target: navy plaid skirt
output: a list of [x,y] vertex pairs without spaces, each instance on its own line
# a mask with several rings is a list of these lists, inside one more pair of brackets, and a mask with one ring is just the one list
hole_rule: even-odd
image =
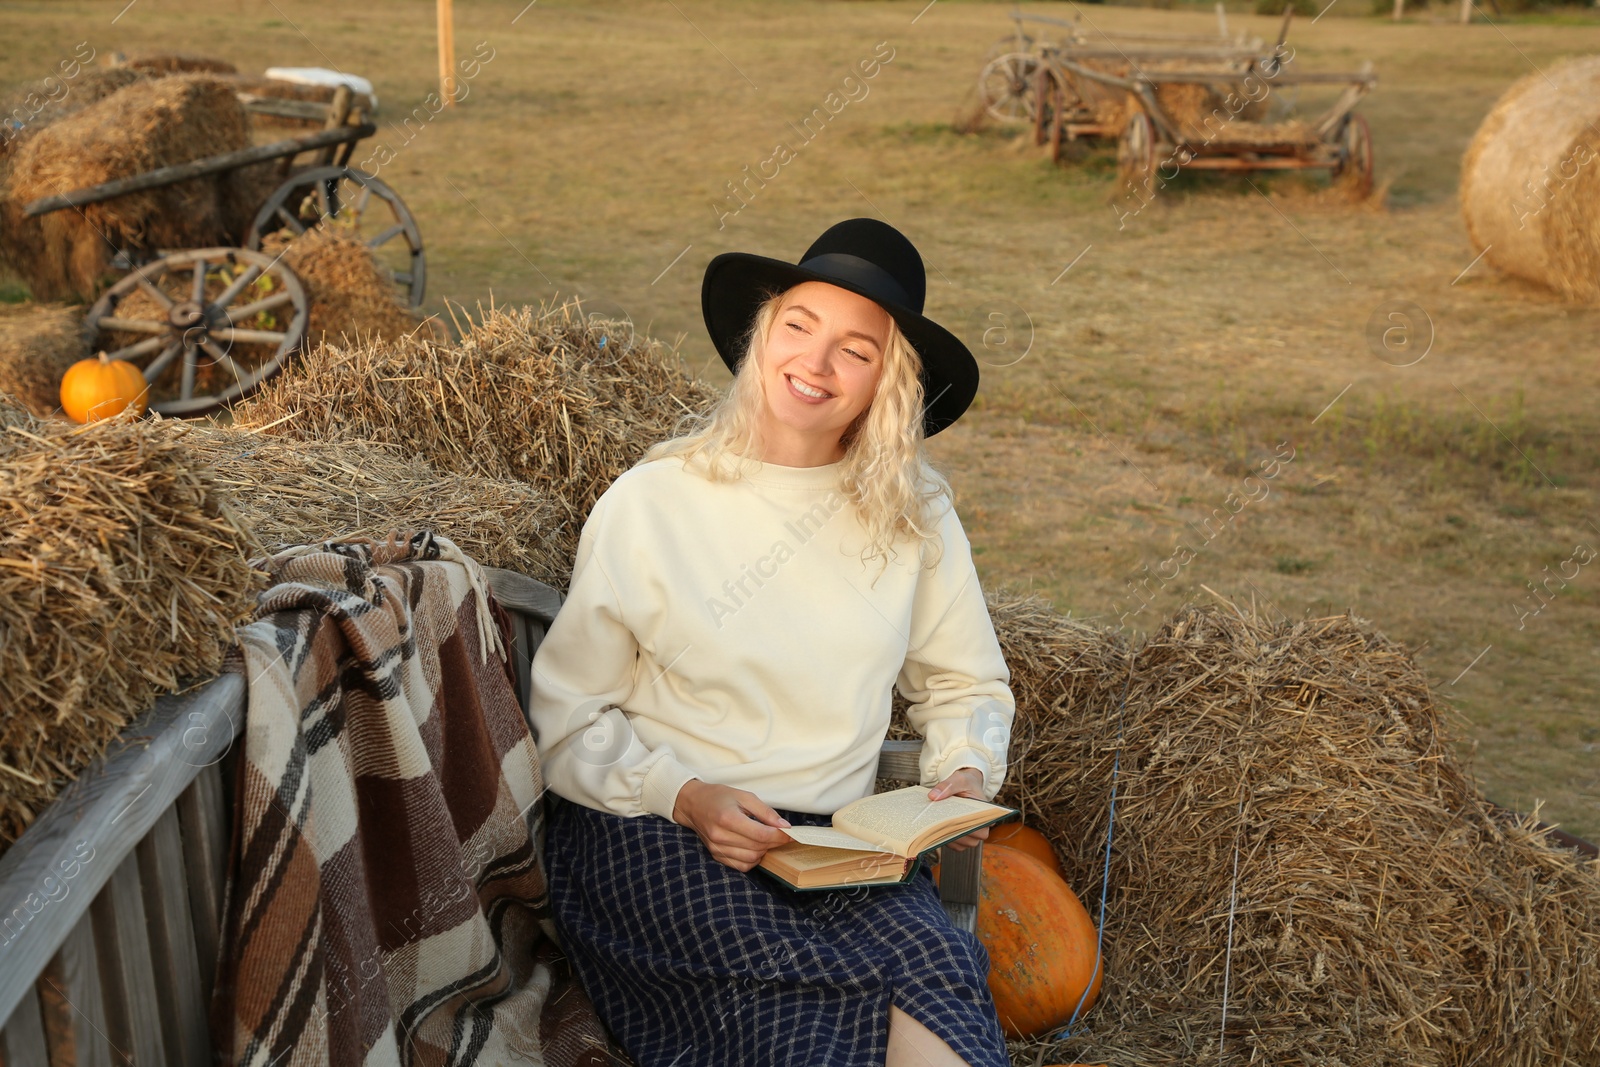
[[[891,1002],[927,1027],[974,1067],[1010,1067],[1005,1042],[987,984],[988,954],[976,937],[952,925],[926,867],[908,885],[798,894],[759,871],[741,872],[715,861],[692,830],[652,814],[625,818],[551,796],[546,846],[550,896],[562,945],[601,1019],[639,1067],[750,1067],[756,1065],[883,1067]],[[830,817],[778,809],[794,825],[827,825]]]

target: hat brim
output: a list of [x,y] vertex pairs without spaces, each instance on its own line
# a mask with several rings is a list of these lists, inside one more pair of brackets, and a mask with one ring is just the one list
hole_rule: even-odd
[[912,309],[887,301],[848,281],[805,269],[782,260],[732,251],[715,256],[707,266],[702,285],[702,313],[713,344],[730,371],[735,371],[745,352],[744,344],[757,308],[769,292],[785,290],[807,281],[820,281],[867,297],[886,309],[923,360],[922,382],[925,396],[924,437],[932,437],[955,422],[971,404],[979,385],[979,364],[965,344],[950,331]]

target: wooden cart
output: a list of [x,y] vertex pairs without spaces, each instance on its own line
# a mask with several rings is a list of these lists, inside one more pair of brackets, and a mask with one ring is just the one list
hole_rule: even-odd
[[[420,232],[406,205],[387,184],[349,164],[356,144],[377,132],[352,106],[353,94],[342,86],[329,104],[239,94],[248,110],[299,118],[324,119],[324,129],[313,133],[195,160],[33,201],[24,207],[26,216],[38,216],[277,159],[280,183],[259,207],[239,247],[165,250],[145,259],[135,250],[119,250],[119,262],[131,271],[99,296],[84,319],[89,348],[138,365],[151,389],[150,409],[168,416],[197,416],[216,411],[249,394],[284,368],[303,342],[309,310],[305,291],[286,263],[259,251],[263,238],[285,229],[297,235],[317,225],[337,225],[361,236],[392,273],[407,304],[420,306],[426,288],[425,258]],[[297,157],[311,152],[310,163],[296,166]]]
[[[1259,50],[1261,40],[1242,33],[1229,37],[1224,7],[1217,3],[1218,29],[1217,35],[1118,31],[1086,27],[1078,20],[1012,12],[1013,32],[999,38],[992,46],[978,80],[979,95],[985,112],[997,121],[1014,122],[1035,119],[1035,80],[1040,71],[1049,65],[1049,56],[1058,49],[1099,48],[1130,51],[1229,48]],[[1031,27],[1045,27],[1036,38]],[[1059,40],[1046,39],[1044,32],[1052,32]]]

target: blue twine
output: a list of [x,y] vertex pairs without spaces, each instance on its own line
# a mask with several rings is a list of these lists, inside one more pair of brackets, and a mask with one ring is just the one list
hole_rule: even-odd
[[1047,1036],[1047,1040],[1057,1041],[1073,1037],[1072,1030],[1090,990],[1094,985],[1094,975],[1100,970],[1103,951],[1103,940],[1109,882],[1109,872],[1116,814],[1116,804],[1121,750],[1124,734],[1126,701],[1133,675],[1133,661],[1130,660],[1129,673],[1119,705],[1117,742],[1114,758],[1102,879],[1097,927],[1097,942],[1095,962],[1090,973],[1090,980],[1086,985],[1067,1023]]

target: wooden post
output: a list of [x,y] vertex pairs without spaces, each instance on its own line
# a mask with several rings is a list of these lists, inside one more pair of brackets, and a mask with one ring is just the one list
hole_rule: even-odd
[[437,0],[437,16],[439,57],[440,91],[443,106],[453,106],[453,90],[456,83],[453,27],[452,0]]
[[1461,0],[1460,17],[1459,21],[1463,24],[1467,24],[1471,21],[1472,13],[1472,4],[1473,0]]
[[1393,18],[1396,22],[1402,20],[1404,9],[1404,4],[1405,0],[1395,0],[1394,5]]

